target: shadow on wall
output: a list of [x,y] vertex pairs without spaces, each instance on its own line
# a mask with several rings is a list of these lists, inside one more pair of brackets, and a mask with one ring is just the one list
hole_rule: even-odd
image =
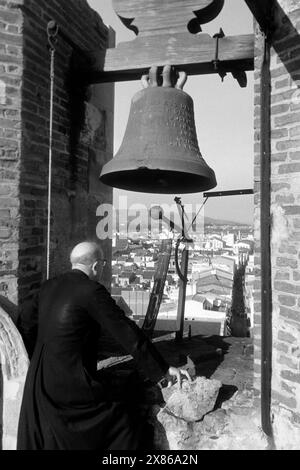
[[245,265],[236,270],[234,277],[233,289],[232,296],[232,305],[231,309],[232,313],[230,324],[231,335],[235,337],[249,337],[248,324],[245,303],[244,293],[245,271]]
[[[191,376],[202,376],[210,379],[220,365],[224,360],[224,357],[229,351],[231,344],[225,341],[224,338],[217,335],[206,336],[198,335],[191,338],[192,339],[184,338],[179,344],[171,338],[162,339],[161,341],[155,342],[155,345],[167,362],[177,367],[185,367],[189,372]],[[156,336],[158,336],[159,332],[156,332]],[[161,334],[166,334],[166,332],[162,332]]]
[[[50,20],[55,20],[60,28],[55,45],[52,158],[52,193],[50,247],[50,277],[69,269],[68,257],[72,246],[86,238],[96,237],[95,229],[97,224],[96,210],[100,201],[110,202],[110,196],[102,188],[93,195],[90,187],[91,173],[97,183],[100,171],[94,161],[99,152],[98,161],[106,158],[106,148],[97,140],[91,143],[86,137],[87,108],[96,99],[92,94],[95,87],[89,85],[87,73],[93,60],[87,51],[104,48],[104,55],[108,39],[108,30],[86,1],[70,0],[62,0],[58,2],[48,2],[44,0],[24,0],[11,8],[19,11],[22,22],[22,48],[19,59],[23,58],[21,98],[22,105],[21,110],[22,125],[20,187],[19,253],[18,280],[18,301],[19,305],[38,289],[46,277],[47,266],[48,190],[49,166],[50,96],[51,86],[50,73],[51,65],[47,26]],[[109,114],[113,115],[112,94],[103,92]],[[92,138],[98,129],[93,127]],[[97,122],[101,123],[101,112]],[[102,89],[98,96],[102,98]],[[104,106],[99,99],[99,106]],[[84,71],[79,73],[79,67]],[[101,67],[101,60],[97,67]]]
[[[208,378],[212,377],[212,376],[224,359],[224,355],[228,354],[231,344],[224,341],[222,337],[215,335],[205,338],[205,344],[213,349],[205,354],[202,353],[196,361],[196,374]],[[222,384],[215,404],[214,411],[222,406],[222,403],[228,400],[235,394],[238,389],[235,385],[229,384]]]
[[[288,17],[277,1],[275,5],[274,16],[275,24],[281,26],[274,28],[272,36],[272,45],[290,76],[296,83],[298,89],[300,89],[300,74],[299,61],[294,60],[299,56],[300,41],[300,37],[299,33],[292,23],[293,19],[299,20],[299,9],[296,10],[294,16],[292,12]],[[292,51],[286,49],[290,47],[296,48]],[[298,105],[300,98],[298,95]]]
[[88,91],[88,87],[83,85],[83,83],[74,77],[74,69],[77,55],[72,55],[71,64],[69,69],[67,72],[67,76],[65,82],[65,86],[68,94],[69,102],[69,108],[68,106],[70,123],[69,132],[69,154],[70,176],[70,189],[75,191],[76,183],[78,176],[78,161],[77,157],[81,141],[81,132],[84,126],[85,120],[85,102],[89,100]]

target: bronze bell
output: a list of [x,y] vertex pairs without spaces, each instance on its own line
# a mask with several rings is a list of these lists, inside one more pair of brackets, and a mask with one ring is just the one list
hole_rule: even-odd
[[163,70],[163,84],[159,87],[158,67],[152,67],[149,75],[143,76],[142,81],[144,89],[136,93],[133,98],[126,130],[122,144],[115,157],[104,165],[99,179],[107,185],[127,190],[150,193],[178,194],[200,192],[214,188],[216,184],[215,173],[205,162],[199,150],[194,119],[194,110],[192,98],[182,90],[186,77],[185,72],[180,72],[178,80],[175,84],[171,66],[165,66]]

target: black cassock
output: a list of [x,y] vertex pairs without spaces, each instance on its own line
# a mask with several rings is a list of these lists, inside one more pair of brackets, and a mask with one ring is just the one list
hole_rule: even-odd
[[84,273],[78,270],[74,270],[61,276],[45,282],[32,302],[23,309],[19,317],[18,326],[31,360],[26,380],[19,422],[17,450],[43,449],[52,450],[134,450],[139,448],[142,430],[140,418],[133,412],[136,407],[134,396],[131,401],[126,394],[126,390],[117,390],[105,373],[97,370],[97,351],[99,339],[104,332],[109,332],[135,360],[137,364],[152,381],[160,380],[166,373],[169,367],[156,349],[134,322],[128,319],[102,285],[89,279]]

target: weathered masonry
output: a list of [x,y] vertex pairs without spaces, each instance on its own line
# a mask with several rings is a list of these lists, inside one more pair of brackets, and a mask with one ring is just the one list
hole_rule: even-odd
[[[270,45],[270,81],[267,85],[270,95],[270,162],[262,161],[261,156],[262,141],[266,136],[261,135],[261,118],[266,116],[261,107],[266,99],[262,96],[261,81],[261,68],[264,57],[264,39],[258,27],[256,31],[255,68],[255,113],[254,117],[255,135],[254,151],[255,155],[254,181],[255,197],[256,281],[255,304],[255,332],[254,336],[255,348],[255,387],[260,398],[263,388],[262,407],[268,406],[269,401],[270,420],[275,446],[279,449],[299,449],[300,445],[300,266],[300,118],[300,6],[298,0],[282,0],[271,2],[254,2],[250,0],[249,3],[263,27],[265,21]],[[268,172],[270,181],[270,232],[267,236],[270,243],[270,287],[271,305],[268,311],[264,311],[261,302],[261,264],[266,253],[261,256],[261,227],[260,210],[262,206],[261,185],[268,184]],[[268,3],[272,5],[271,17],[260,18],[260,9]],[[262,374],[262,345],[265,351],[263,357],[269,370]],[[266,335],[269,336],[269,346],[266,350]],[[262,335],[262,327],[267,331]]]
[[[100,184],[98,178],[103,164],[112,157],[113,135],[113,84],[98,85],[86,87],[76,85],[76,77],[71,66],[76,54],[84,57],[84,51],[91,49],[101,50],[113,44],[113,34],[103,23],[100,17],[90,8],[86,0],[2,0],[0,4],[0,171],[0,293],[17,303],[38,288],[46,273],[46,253],[50,95],[50,55],[47,46],[47,23],[53,18],[67,38],[68,42],[61,35],[57,36],[55,63],[52,190],[50,275],[54,275],[67,268],[70,247],[83,239],[96,237],[96,208],[103,202],[108,203],[112,202],[112,190]],[[110,242],[105,245],[106,257],[110,258]],[[109,285],[110,272],[107,267],[106,280]]]
[[[74,244],[87,238],[96,238],[96,211],[99,204],[112,202],[112,190],[98,182],[102,165],[112,157],[113,145],[113,122],[114,84],[84,86],[78,84],[73,69],[74,54],[84,57],[85,50],[94,49],[101,50],[113,45],[115,35],[103,23],[100,17],[88,5],[87,0],[0,0],[0,360],[0,448],[15,449],[18,417],[28,360],[21,338],[14,325],[16,311],[15,306],[32,294],[46,277],[46,253],[48,198],[48,177],[50,110],[50,57],[47,38],[47,25],[50,20],[56,21],[62,33],[57,36],[54,75],[52,174],[52,189],[50,275],[58,274],[67,268],[70,249]],[[102,243],[108,260],[112,257],[110,239]],[[107,267],[105,282],[109,286],[111,274]]]

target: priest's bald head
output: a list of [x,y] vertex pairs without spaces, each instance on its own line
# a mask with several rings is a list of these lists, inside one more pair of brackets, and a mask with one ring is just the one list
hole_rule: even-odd
[[94,242],[90,242],[86,241],[79,244],[74,247],[71,253],[70,257],[70,261],[72,265],[72,269],[78,269],[82,271],[90,277],[90,279],[99,279],[101,275],[106,262],[104,259],[103,252],[99,245]]

